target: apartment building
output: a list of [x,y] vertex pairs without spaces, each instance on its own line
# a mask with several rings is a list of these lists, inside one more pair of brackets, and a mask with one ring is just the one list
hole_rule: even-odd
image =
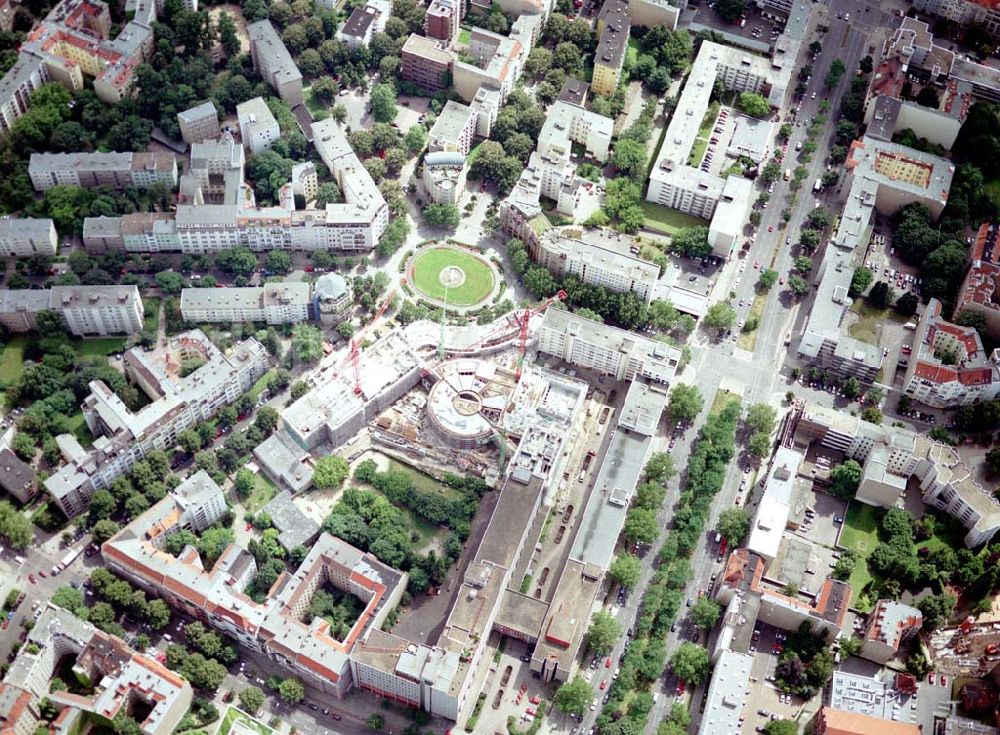
[[374,35],[384,31],[388,19],[391,14],[391,3],[386,0],[366,0],[364,5],[356,7],[337,33],[337,38],[353,48],[368,47]]
[[15,63],[0,80],[0,133],[6,133],[21,116],[28,110],[32,94],[44,84],[52,80],[48,68],[43,60],[30,54],[19,54]]
[[917,202],[927,206],[937,217],[945,206],[954,170],[948,160],[867,136],[853,143],[846,166],[848,177],[845,183],[849,190],[844,209],[821,266],[816,298],[802,332],[797,350],[799,356],[842,378],[853,376],[864,383],[876,380],[885,355],[882,347],[851,337],[843,327],[853,300],[848,294],[857,259],[866,247],[870,222],[875,211],[888,216],[907,204]]
[[220,134],[220,128],[217,111],[212,101],[207,101],[201,104],[178,113],[177,117],[182,139],[185,143],[192,144],[219,138]]
[[437,118],[429,133],[428,151],[435,152],[459,153],[463,156],[468,156],[475,135],[477,123],[477,114],[470,106],[449,99]]
[[725,649],[718,658],[708,688],[704,711],[698,730],[699,735],[715,735],[719,733],[737,733],[741,731],[741,720],[745,718],[749,691],[748,686],[754,657],[748,654]]
[[618,380],[633,380],[641,377],[652,382],[668,384],[673,381],[680,359],[680,350],[661,342],[651,340],[636,334],[590,320],[561,309],[549,309],[546,313],[539,331],[538,344],[541,353],[553,356],[570,364],[612,376]]
[[280,37],[269,20],[262,20],[246,26],[250,42],[251,57],[255,68],[264,80],[278,93],[279,97],[291,107],[304,103],[302,76]]
[[752,186],[741,182],[738,176],[723,177],[688,165],[692,148],[703,120],[708,110],[715,81],[720,80],[731,90],[741,92],[748,91],[768,95],[773,88],[769,79],[773,74],[769,60],[741,50],[709,42],[702,44],[667,129],[660,151],[651,171],[646,199],[710,221],[710,240],[715,256],[724,257],[729,255],[753,205]]
[[876,426],[835,410],[806,402],[797,420],[795,434],[805,443],[815,441],[827,448],[842,452],[862,465],[862,479],[855,497],[861,502],[882,507],[893,507],[906,489],[908,478],[918,479],[922,500],[957,519],[968,530],[964,542],[970,548],[989,542],[1000,528],[1000,502],[977,482],[972,472],[953,447],[938,443],[925,436],[897,427]]
[[818,713],[815,720],[814,735],[920,735],[921,729],[915,724],[905,723],[849,711],[839,710],[829,706],[824,706]]
[[[152,400],[138,411],[133,411],[101,380],[90,382],[90,393],[82,405],[85,422],[96,438],[90,451],[85,451],[70,437],[64,437],[61,445],[66,463],[43,483],[54,504],[69,518],[85,510],[93,492],[110,484],[150,452],[172,448],[180,432],[210,418],[221,408],[237,399],[250,388],[269,366],[266,350],[253,338],[242,340],[226,356],[199,330],[192,330],[173,337],[166,347],[150,352],[135,347],[124,354],[126,376]],[[179,377],[184,361],[201,361],[203,365],[185,377]]]
[[950,21],[961,27],[981,26],[989,34],[995,38],[1000,38],[1000,12],[994,4],[981,0],[914,0],[913,9],[919,12],[928,13]]
[[[468,44],[469,61],[454,57],[451,68],[453,87],[458,95],[467,101],[472,101],[480,87],[484,86],[500,90],[501,99],[506,99],[519,78],[531,46],[531,37],[513,27],[508,37],[475,27],[471,32]],[[519,18],[522,25],[532,17]]]
[[309,316],[310,294],[310,283],[269,283],[262,287],[196,288],[182,289],[180,307],[184,321],[194,323],[208,322],[219,323],[251,322],[273,324],[292,324],[307,321]]
[[666,0],[629,0],[628,5],[629,17],[633,26],[650,28],[660,25],[664,25],[672,31],[676,30],[680,15],[683,8],[679,5],[672,5]]
[[449,46],[457,40],[459,32],[463,9],[463,3],[452,0],[432,0],[426,11],[424,22],[424,34],[428,37],[443,41]]
[[[169,735],[178,725],[190,706],[193,696],[191,685],[182,677],[155,660],[133,650],[121,639],[101,631],[65,610],[50,603],[43,607],[23,646],[11,664],[0,687],[0,715],[5,721],[5,732],[14,735],[29,735],[45,722],[40,718],[40,701],[45,698],[59,713],[58,726],[65,732],[84,731],[94,720],[112,720],[121,712],[144,712],[145,716],[138,724],[141,735]],[[80,680],[92,683],[92,688],[86,693],[50,690],[50,681],[60,673],[59,668],[67,658],[72,658],[72,671]]]
[[947,408],[971,404],[994,399],[1000,394],[1000,352],[987,355],[978,332],[973,327],[965,327],[945,321],[942,317],[942,304],[936,299],[930,299],[913,335],[913,349],[903,381],[903,391],[915,401],[939,408]]
[[919,633],[922,625],[922,613],[914,607],[891,600],[879,600],[868,620],[863,636],[863,640],[859,656],[884,665],[897,654],[900,644],[905,640]]
[[4,256],[15,257],[25,257],[33,255],[55,255],[58,242],[58,238],[53,220],[48,218],[19,218],[5,217],[0,220],[0,251]]
[[60,313],[63,317],[68,331],[77,336],[106,336],[110,334],[133,334],[141,331],[143,322],[143,307],[137,286],[65,286],[42,290],[0,290],[0,323],[12,332],[27,332],[35,329],[35,318],[39,312],[48,311]]
[[236,109],[240,132],[244,147],[248,149],[252,154],[257,155],[269,149],[271,145],[281,137],[280,128],[277,121],[262,97],[257,97],[237,105]]
[[587,110],[580,106],[557,100],[548,109],[545,121],[539,134],[537,149],[544,154],[554,147],[561,151],[570,149],[572,142],[584,146],[587,155],[604,164],[608,159],[614,123],[612,119]]
[[164,152],[129,152],[123,153],[77,152],[73,153],[32,153],[29,160],[29,176],[36,191],[44,191],[53,186],[66,184],[87,188],[101,186],[109,186],[119,190],[128,187],[145,188],[160,184],[172,189],[177,187],[178,179],[177,163],[172,153]]
[[457,205],[466,185],[467,170],[465,157],[461,153],[434,152],[425,154],[421,171],[420,182],[424,193],[429,200],[435,204],[452,205]]
[[38,491],[37,476],[33,468],[16,456],[10,448],[5,447],[0,450],[0,488],[18,500],[21,504],[26,504],[32,500]]
[[971,263],[957,297],[953,317],[956,321],[961,313],[968,312],[980,314],[985,318],[987,334],[994,340],[1000,339],[1000,248],[996,248],[999,230],[996,223],[985,222],[981,225],[969,255]]
[[594,65],[591,88],[594,93],[609,96],[613,95],[618,85],[627,49],[631,23],[629,15],[629,6],[627,0],[607,0],[602,6],[597,18],[597,27],[598,43],[594,58]]
[[401,52],[401,77],[431,92],[442,90],[451,86],[453,56],[442,43],[427,37],[411,34],[403,46]]

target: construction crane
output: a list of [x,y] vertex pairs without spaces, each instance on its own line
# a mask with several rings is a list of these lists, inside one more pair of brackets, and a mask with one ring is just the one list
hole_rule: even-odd
[[373,318],[357,333],[353,337],[351,341],[350,350],[349,354],[345,362],[350,364],[353,370],[354,388],[354,393],[359,396],[363,393],[360,383],[360,367],[359,363],[360,347],[363,338],[369,327],[378,321],[392,303],[397,293],[397,289],[394,289],[387,297],[376,312]]
[[557,301],[563,301],[567,298],[567,294],[564,290],[560,290],[555,296],[549,298],[533,309],[529,308],[525,308],[520,321],[519,351],[516,370],[516,377],[518,381],[521,378],[526,350],[529,323],[532,317],[544,313],[547,308],[553,303]]

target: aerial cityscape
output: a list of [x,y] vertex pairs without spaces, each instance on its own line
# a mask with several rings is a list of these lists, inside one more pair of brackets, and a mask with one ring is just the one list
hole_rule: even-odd
[[0,735],[1000,735],[1000,7],[991,0],[141,0],[0,0],[0,661]]

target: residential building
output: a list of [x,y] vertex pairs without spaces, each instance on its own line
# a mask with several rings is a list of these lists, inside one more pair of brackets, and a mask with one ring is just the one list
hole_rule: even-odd
[[474,110],[469,106],[449,99],[429,132],[428,151],[435,152],[460,153],[463,157],[469,154],[476,130],[477,116]]
[[770,563],[778,556],[782,538],[788,524],[792,502],[794,485],[804,458],[800,452],[789,447],[782,446],[777,449],[765,480],[764,491],[755,513],[746,547],[751,552],[758,555]]
[[548,229],[525,241],[532,259],[550,270],[557,279],[569,274],[576,277],[586,285],[605,288],[609,291],[631,293],[646,304],[651,303],[659,276],[659,265],[638,257],[634,251],[637,247],[631,238],[623,241],[620,234],[604,229],[583,229],[567,226]]
[[170,507],[171,517],[175,513],[179,513],[179,525],[197,532],[203,531],[211,526],[229,511],[223,491],[204,470],[200,470],[173,489],[161,503]]
[[384,31],[388,19],[391,13],[391,3],[386,0],[366,0],[364,5],[356,7],[337,33],[337,38],[353,48],[368,47],[374,35]]
[[835,709],[825,705],[816,716],[814,735],[920,735],[921,730],[917,725],[884,719],[863,714]]
[[597,18],[597,27],[598,43],[594,58],[594,66],[591,84],[591,88],[594,93],[609,96],[613,95],[618,85],[627,49],[631,24],[629,16],[629,5],[627,0],[607,0],[602,6]]
[[749,680],[754,656],[730,650],[724,650],[715,664],[708,690],[704,710],[698,730],[699,735],[715,735],[719,733],[738,733],[741,729],[741,721],[746,717],[749,697]]
[[268,149],[281,136],[280,129],[277,121],[262,97],[257,97],[242,103],[238,104],[236,109],[240,132],[244,147],[248,149],[252,154],[257,155]]
[[280,37],[269,20],[262,20],[247,25],[247,33],[249,37],[251,56],[254,67],[265,81],[278,93],[279,97],[291,107],[304,103],[302,76]]
[[897,655],[901,642],[919,633],[922,623],[922,614],[918,609],[892,600],[879,600],[868,620],[863,636],[863,640],[859,656],[883,665]]
[[434,152],[425,154],[420,181],[424,193],[429,200],[436,204],[457,205],[466,185],[467,168],[465,164],[465,157],[458,153]]
[[403,46],[401,52],[401,77],[431,92],[442,90],[451,86],[453,56],[442,43],[416,34],[411,34]]
[[456,0],[432,0],[426,11],[424,22],[424,34],[428,37],[443,41],[449,46],[457,40],[463,11],[463,3]]
[[176,188],[178,181],[177,163],[172,153],[164,152],[107,153],[99,152],[77,152],[73,153],[32,153],[29,160],[29,175],[36,191],[44,191],[53,186],[66,184],[87,188],[105,185],[119,190],[127,187],[148,188],[156,184],[161,184],[171,189]]
[[0,488],[18,500],[21,504],[26,504],[32,500],[38,491],[37,477],[32,467],[23,461],[8,447],[3,447],[0,451]]
[[16,120],[24,114],[29,107],[32,94],[40,87],[52,79],[44,60],[29,54],[19,54],[15,63],[0,80],[0,133],[8,132]]
[[[240,342],[226,356],[199,329],[173,336],[166,347],[149,352],[135,347],[124,354],[125,373],[152,401],[137,411],[132,411],[101,379],[89,383],[90,392],[82,406],[85,421],[96,438],[91,451],[85,451],[75,442],[66,442],[63,454],[67,463],[49,477],[44,484],[54,504],[69,518],[85,510],[93,492],[109,485],[150,452],[167,450],[176,445],[178,434],[202,421],[208,420],[222,407],[235,401],[261,377],[268,368],[268,356],[262,345],[251,337]],[[201,366],[185,377],[179,377],[183,362],[193,360],[203,362]]]
[[456,93],[466,101],[471,102],[482,85],[499,90],[501,99],[505,100],[519,78],[530,47],[529,39],[512,27],[509,37],[497,34],[475,26],[471,32],[467,48],[470,62],[455,57],[451,64],[452,84]]
[[255,459],[267,476],[279,486],[297,494],[306,490],[311,486],[314,470],[314,461],[311,455],[292,441],[287,432],[279,431],[254,448],[253,452]]
[[671,30],[676,30],[680,15],[687,2],[672,5],[668,0],[628,0],[628,14],[632,25],[640,27],[651,28],[662,24]]
[[17,257],[27,257],[33,255],[55,255],[58,242],[58,238],[53,220],[49,218],[20,218],[4,217],[0,222],[0,251],[4,256]]
[[207,101],[201,104],[183,111],[177,114],[182,140],[189,144],[199,143],[208,140],[213,140],[219,138],[220,128],[217,111],[212,101]]
[[65,286],[42,290],[0,290],[0,323],[12,332],[26,332],[35,330],[37,313],[51,311],[61,314],[70,333],[79,336],[106,336],[110,334],[133,334],[141,331],[143,320],[143,305],[136,286]]
[[915,0],[912,7],[916,11],[932,14],[950,21],[960,27],[980,26],[987,33],[994,38],[1000,38],[1000,12],[995,5],[984,0]]
[[869,227],[874,210],[888,216],[907,204],[915,202],[926,205],[935,216],[940,214],[945,205],[955,167],[948,160],[866,136],[852,144],[847,164],[849,193],[837,228],[821,266],[816,298],[803,330],[797,350],[799,356],[840,377],[852,376],[865,383],[876,380],[885,355],[881,347],[850,336],[844,328],[853,299],[848,295],[855,268],[855,258],[861,256],[868,243]]
[[762,120],[739,114],[733,114],[735,127],[726,152],[729,157],[735,158],[746,157],[759,164],[767,158],[775,138],[775,124],[768,120]]
[[876,426],[838,411],[807,402],[797,419],[796,432],[805,442],[817,441],[824,447],[841,452],[862,464],[863,476],[855,498],[861,502],[884,507],[892,507],[906,488],[908,478],[916,477],[923,501],[950,515],[968,529],[964,542],[970,549],[989,542],[1000,528],[1000,502],[978,483],[973,473],[953,447],[935,442],[923,434],[917,434],[899,427]]
[[541,353],[551,355],[570,364],[612,376],[618,380],[633,380],[640,377],[653,382],[668,384],[673,381],[680,359],[680,350],[661,342],[648,339],[637,334],[599,323],[561,309],[549,309],[544,316],[538,335],[538,348]]
[[580,106],[557,100],[548,109],[545,121],[539,134],[537,150],[547,156],[552,148],[568,151],[571,143],[577,143],[584,146],[587,154],[602,164],[608,160],[614,123],[612,119],[587,110]]
[[[70,611],[47,604],[42,609],[23,646],[11,664],[0,687],[0,719],[5,725],[3,732],[13,735],[30,735],[42,722],[38,707],[44,698],[60,713],[54,724],[61,732],[82,732],[93,722],[111,721],[121,712],[144,712],[144,717],[138,724],[141,735],[170,735],[190,708],[193,696],[191,685],[182,677],[155,660],[133,650],[121,639],[98,630],[95,626],[76,617]],[[64,661],[71,658],[72,673],[80,680],[92,684],[88,692],[50,691],[49,685]]]
[[261,511],[271,518],[273,527],[279,532],[277,539],[280,545],[288,552],[297,547],[308,548],[320,533],[320,524],[305,514],[293,500],[291,493],[286,489],[277,494],[274,498],[264,505]]
[[941,316],[942,304],[933,297],[928,303],[913,335],[913,348],[903,381],[903,391],[915,401],[938,408],[948,408],[995,399],[1000,393],[1000,351],[987,356],[978,332],[973,327],[965,327],[945,321]]
[[584,109],[590,88],[588,83],[575,77],[566,76],[556,101],[567,103]]
[[315,166],[312,162],[308,161],[302,163],[298,163],[293,166],[291,174],[291,183],[294,196],[301,196],[306,203],[315,202],[318,192],[318,175]]
[[689,164],[693,145],[709,107],[711,95],[716,80],[721,80],[729,90],[741,92],[748,91],[767,95],[775,90],[771,80],[773,73],[769,60],[738,49],[710,42],[702,44],[667,129],[664,140],[651,172],[647,200],[711,221],[710,232],[714,255],[727,258],[735,244],[738,234],[749,215],[754,198],[747,193],[753,191],[736,176],[724,177],[703,170]]
[[969,255],[971,263],[957,297],[953,318],[957,320],[962,313],[971,312],[983,315],[986,322],[986,332],[994,340],[1000,339],[1000,248],[996,248],[999,229],[996,223],[986,222],[981,225]]
[[313,282],[312,315],[314,319],[327,326],[333,326],[340,323],[352,304],[351,287],[345,278],[339,274],[330,272],[322,275]]
[[307,321],[309,316],[310,283],[281,282],[277,283],[268,283],[261,287],[193,288],[182,288],[180,307],[184,321],[193,323],[214,322],[234,323],[241,322],[252,322],[272,324],[292,324]]

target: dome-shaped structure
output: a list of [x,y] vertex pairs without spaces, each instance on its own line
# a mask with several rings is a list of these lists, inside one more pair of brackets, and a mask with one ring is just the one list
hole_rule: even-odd
[[351,287],[345,278],[339,274],[331,272],[324,274],[315,280],[313,287],[313,307],[315,318],[322,323],[330,325],[340,322],[351,303]]

